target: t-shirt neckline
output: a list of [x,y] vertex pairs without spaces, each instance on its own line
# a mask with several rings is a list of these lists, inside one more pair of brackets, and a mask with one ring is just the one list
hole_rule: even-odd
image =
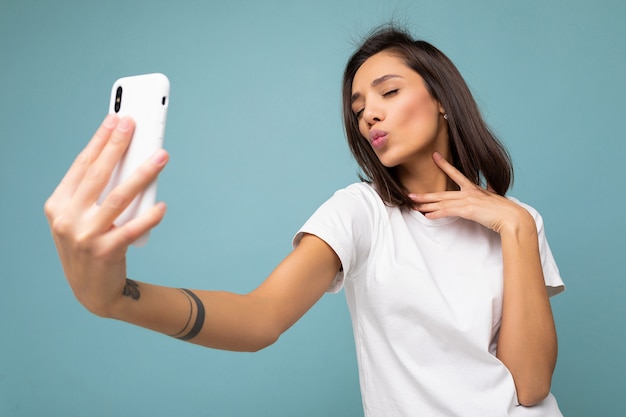
[[432,227],[437,227],[447,225],[456,221],[461,217],[454,216],[436,219],[428,219],[424,214],[417,210],[411,209],[409,210],[411,217],[412,217],[422,224]]

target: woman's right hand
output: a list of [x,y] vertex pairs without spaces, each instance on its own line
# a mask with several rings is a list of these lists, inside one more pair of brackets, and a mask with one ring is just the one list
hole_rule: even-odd
[[45,212],[67,280],[79,302],[96,315],[107,316],[122,294],[126,281],[126,254],[128,246],[135,240],[154,227],[162,220],[166,209],[164,203],[159,203],[142,215],[120,227],[116,227],[113,222],[129,203],[153,181],[168,161],[168,154],[163,150],[159,150],[126,181],[115,188],[99,206],[97,202],[115,166],[126,150],[130,142],[134,128],[134,122],[129,118],[120,119],[115,115],[108,115],[89,143],[76,159],[64,177],[45,204]]

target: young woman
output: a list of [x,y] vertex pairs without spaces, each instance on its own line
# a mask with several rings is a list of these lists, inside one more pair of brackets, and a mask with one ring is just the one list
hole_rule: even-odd
[[221,349],[252,351],[271,345],[327,291],[345,290],[353,322],[365,416],[562,416],[550,389],[557,353],[556,333],[548,297],[565,288],[544,235],[541,217],[533,208],[505,195],[513,173],[508,154],[486,126],[466,84],[450,60],[431,45],[390,27],[373,33],[348,61],[343,84],[344,119],[349,145],[364,174],[363,181],[336,192],[305,224],[294,239],[294,249],[259,287],[248,294],[166,288],[127,279],[125,254],[130,243],[160,222],[166,210],[161,202],[140,218],[117,229],[111,225],[129,201],[157,176],[168,160],[167,152],[159,151],[126,182],[115,189],[99,207],[95,202],[128,144],[134,127],[132,120],[108,116],[47,201],[45,210],[68,282],[79,302],[96,315],[122,320],[198,344]]

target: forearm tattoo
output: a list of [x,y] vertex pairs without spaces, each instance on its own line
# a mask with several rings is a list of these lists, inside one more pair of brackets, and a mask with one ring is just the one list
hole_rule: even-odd
[[139,300],[140,296],[139,285],[138,283],[128,278],[127,277],[126,282],[126,283],[123,290],[123,295],[131,297],[134,300]]
[[[202,302],[192,291],[185,289],[180,289],[180,291],[188,298],[190,311],[186,324],[180,332],[171,336],[181,340],[189,340],[197,336],[203,327],[205,316],[205,309]],[[194,303],[195,305],[196,317],[193,326],[189,328],[194,312]]]

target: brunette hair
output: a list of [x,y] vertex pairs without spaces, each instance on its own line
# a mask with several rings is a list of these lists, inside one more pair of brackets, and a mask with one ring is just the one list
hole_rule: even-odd
[[363,172],[361,180],[372,183],[385,203],[392,206],[409,207],[415,205],[407,196],[408,192],[399,181],[394,168],[387,168],[379,161],[370,144],[359,132],[358,121],[351,107],[352,85],[353,79],[357,71],[368,58],[382,51],[390,52],[403,59],[406,65],[418,73],[424,80],[429,92],[445,109],[447,116],[449,144],[451,153],[451,163],[471,181],[478,185],[487,185],[496,193],[504,195],[510,186],[513,178],[513,169],[509,154],[484,121],[469,88],[458,70],[448,57],[435,47],[427,42],[413,39],[407,32],[392,26],[385,26],[374,31],[361,45],[348,61],[343,78],[343,117],[348,143],[351,151]]

